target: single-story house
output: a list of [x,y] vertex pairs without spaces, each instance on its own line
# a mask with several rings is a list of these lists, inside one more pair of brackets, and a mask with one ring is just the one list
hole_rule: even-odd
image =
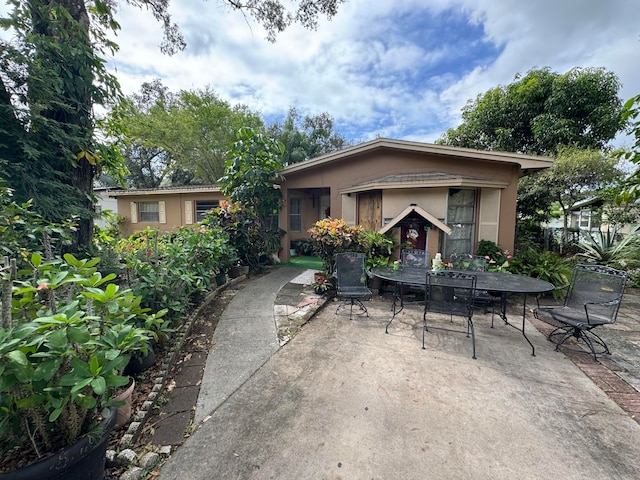
[[[446,259],[452,252],[474,252],[479,240],[492,240],[504,249],[512,250],[514,245],[518,179],[529,172],[551,167],[553,158],[501,152],[483,151],[424,143],[380,138],[286,167],[281,172],[285,179],[280,183],[283,199],[278,224],[285,232],[279,259],[289,261],[290,241],[309,237],[307,230],[318,220],[326,217],[343,218],[351,225],[359,224],[377,231],[391,231],[399,243],[410,242],[414,247],[428,250],[433,258],[438,251]],[[152,226],[168,231],[177,226],[195,223],[203,213],[224,198],[218,187],[209,185],[120,191],[111,193],[118,199],[118,212],[126,218],[122,233],[127,234]]]
[[117,199],[117,212],[126,219],[121,226],[122,234],[126,236],[143,230],[148,227],[156,228],[162,231],[170,232],[180,226],[194,224],[200,221],[207,211],[218,206],[226,197],[221,193],[219,185],[190,185],[188,186],[148,188],[141,189],[115,190],[108,192],[109,196]]

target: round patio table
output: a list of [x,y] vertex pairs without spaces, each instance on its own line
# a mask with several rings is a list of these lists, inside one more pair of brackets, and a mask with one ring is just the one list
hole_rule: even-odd
[[[535,356],[535,349],[525,332],[526,306],[527,294],[542,294],[556,289],[552,283],[535,278],[523,275],[492,271],[467,271],[453,270],[461,273],[476,276],[476,290],[485,290],[500,300],[500,316],[506,324],[520,331],[533,350],[531,354]],[[427,272],[432,270],[425,268],[405,267],[401,266],[397,269],[390,267],[374,267],[371,271],[375,276],[394,283],[396,287],[393,302],[393,314],[387,325],[386,331],[388,334],[388,328],[395,317],[404,307],[403,299],[401,294],[403,285],[426,286],[427,280]],[[522,324],[521,328],[509,322],[506,313],[507,298],[508,294],[523,294],[523,305]],[[400,305],[398,309],[398,300]]]

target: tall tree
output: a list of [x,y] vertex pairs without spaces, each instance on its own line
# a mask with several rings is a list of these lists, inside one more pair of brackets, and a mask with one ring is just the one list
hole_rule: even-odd
[[564,242],[567,243],[568,237],[568,220],[570,213],[570,209],[574,204],[591,196],[595,196],[621,181],[622,173],[617,166],[618,160],[597,150],[591,149],[580,149],[576,147],[563,147],[559,152],[553,166],[542,174],[539,179],[539,184],[553,195],[560,205],[563,215],[563,234]]
[[624,108],[624,118],[629,122],[629,133],[634,137],[634,145],[627,151],[622,154],[624,159],[632,162],[636,166],[634,171],[626,180],[624,189],[619,196],[618,200],[621,202],[633,202],[640,198],[640,94],[626,101]]
[[130,172],[126,183],[137,188],[157,187],[163,184],[214,183],[223,175],[227,152],[235,140],[235,132],[244,126],[263,130],[262,119],[243,105],[231,106],[208,88],[170,94],[157,79],[153,84],[144,84],[141,93],[131,97],[129,113],[123,117],[130,145],[125,152],[125,160]]
[[555,154],[561,146],[576,145],[583,148],[603,149],[623,126],[622,103],[618,96],[620,82],[614,74],[603,69],[587,68],[575,68],[564,74],[558,74],[547,68],[531,70],[511,84],[494,88],[479,96],[463,108],[461,126],[448,130],[437,143],[480,149],[536,154]]
[[[3,175],[9,185],[15,189],[18,201],[34,196],[34,207],[49,219],[55,221],[71,213],[79,215],[79,226],[75,240],[75,248],[89,245],[92,239],[92,202],[94,177],[104,168],[123,174],[123,160],[112,146],[96,139],[97,118],[93,110],[94,105],[117,101],[120,92],[118,82],[107,71],[101,55],[107,51],[117,49],[117,45],[108,39],[107,32],[116,32],[120,27],[115,18],[118,2],[109,0],[11,0],[13,9],[7,18],[0,19],[0,27],[14,30],[11,40],[0,40],[0,105],[1,133],[8,138],[0,142],[0,163],[7,165]],[[332,17],[343,0],[297,0],[290,11],[280,0],[221,0],[233,9],[245,12],[265,27],[268,39],[274,42],[276,34],[295,22],[313,30],[320,15]],[[130,4],[148,9],[164,28],[162,51],[173,53],[186,46],[177,26],[172,23],[169,13],[169,0],[125,0]],[[107,133],[111,131],[118,123],[110,122],[107,126]]]
[[334,120],[329,114],[325,112],[315,116],[309,115],[302,117],[297,111],[295,107],[291,107],[283,123],[275,122],[266,129],[268,134],[282,143],[285,147],[284,160],[286,164],[293,164],[348,147],[350,144],[348,140],[338,132],[334,130]]

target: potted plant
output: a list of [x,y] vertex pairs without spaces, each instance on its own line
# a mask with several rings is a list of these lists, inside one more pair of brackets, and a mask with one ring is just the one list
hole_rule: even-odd
[[116,275],[103,276],[96,269],[99,259],[80,260],[67,253],[64,258],[44,262],[39,254],[29,256],[28,267],[17,272],[13,267],[2,271],[2,326],[0,330],[0,479],[30,478],[98,480],[103,478],[106,445],[116,420],[114,407],[120,406],[113,399],[116,390],[130,382],[122,373],[132,354],[147,350],[153,333],[146,329],[135,326],[132,321],[135,316],[153,316],[138,309],[131,293],[110,282]]
[[332,293],[335,289],[335,278],[325,272],[316,272],[314,275],[314,281],[311,285],[313,288],[315,293],[321,295],[328,295]]

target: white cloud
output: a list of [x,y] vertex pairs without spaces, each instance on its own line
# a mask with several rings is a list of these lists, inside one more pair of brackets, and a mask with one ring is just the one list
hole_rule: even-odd
[[491,88],[512,82],[517,73],[522,74],[534,67],[547,67],[562,73],[574,67],[603,67],[617,74],[622,84],[620,95],[624,100],[640,92],[640,64],[636,59],[640,44],[640,2],[633,0],[544,0],[518,3],[512,0],[400,0],[390,1],[348,0],[332,21],[321,20],[316,32],[293,27],[278,36],[276,44],[267,43],[263,28],[217,1],[173,0],[170,9],[189,45],[186,50],[170,58],[159,53],[162,31],[150,12],[123,5],[118,16],[122,29],[116,40],[122,47],[112,62],[126,94],[138,91],[142,83],[159,77],[171,91],[209,86],[230,103],[243,103],[266,116],[284,116],[290,106],[296,106],[301,114],[330,113],[344,133],[362,141],[380,135],[433,142],[447,128],[457,126],[464,103]]

